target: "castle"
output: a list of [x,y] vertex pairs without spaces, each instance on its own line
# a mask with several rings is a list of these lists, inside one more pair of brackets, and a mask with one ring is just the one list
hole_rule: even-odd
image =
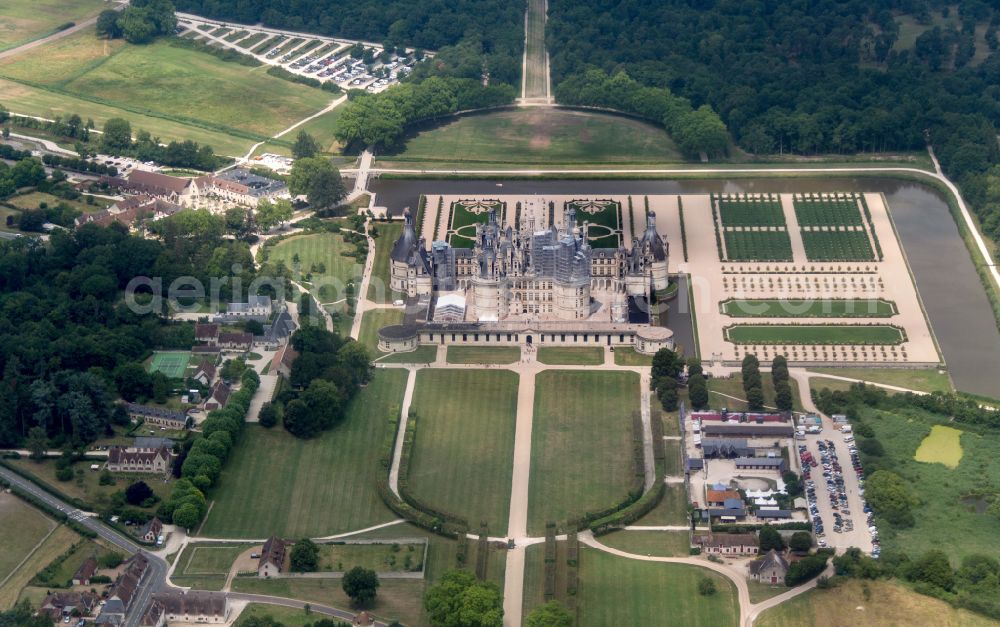
[[554,224],[543,230],[532,230],[529,225],[518,229],[501,225],[494,210],[490,211],[486,222],[476,224],[474,245],[470,248],[456,248],[443,241],[435,241],[428,250],[424,238],[418,238],[410,211],[405,211],[403,232],[391,251],[391,289],[411,297],[436,297],[435,321],[472,321],[487,323],[511,319],[579,321],[593,319],[611,322],[627,322],[629,315],[629,300],[649,302],[655,293],[668,288],[668,247],[655,228],[655,215],[649,212],[645,230],[640,238],[633,239],[631,247],[593,248],[587,239],[589,224],[578,225],[575,209],[568,208],[562,230]]

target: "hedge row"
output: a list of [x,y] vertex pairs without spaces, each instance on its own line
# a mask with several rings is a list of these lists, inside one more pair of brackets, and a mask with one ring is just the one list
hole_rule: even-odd
[[[686,263],[688,260],[688,251],[685,226],[684,217],[684,212],[681,197],[678,195],[678,205],[680,228],[681,233],[683,257]],[[717,242],[719,237],[718,232],[716,233]],[[647,198],[647,214],[648,212],[648,196]]]
[[[714,524],[711,528],[712,532],[739,534],[747,533],[759,531],[765,524]],[[778,524],[771,524],[770,526],[778,530],[812,530],[812,526],[810,522],[801,521],[803,522],[790,522]]]
[[75,171],[106,175],[114,177],[118,175],[118,171],[116,167],[77,157],[65,157],[49,154],[42,155],[42,161],[45,165],[63,168]]
[[339,93],[343,90],[332,81],[322,82],[315,78],[299,75],[291,72],[279,66],[272,66],[267,70],[267,74],[287,81],[304,85],[332,93]]

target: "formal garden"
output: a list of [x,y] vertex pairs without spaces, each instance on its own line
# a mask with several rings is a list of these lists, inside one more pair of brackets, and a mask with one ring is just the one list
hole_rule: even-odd
[[498,223],[503,224],[505,211],[505,204],[500,200],[461,200],[452,203],[450,208],[449,225],[447,240],[453,248],[473,248],[475,244],[476,225],[488,223],[490,211],[496,211]]
[[754,194],[716,195],[712,194],[712,203],[718,210],[723,227],[785,227],[786,224],[780,198],[777,194]]
[[793,199],[793,205],[798,223],[801,227],[822,226],[862,226],[862,217],[858,207],[858,195],[854,193],[841,193],[832,195],[809,194],[795,195]]
[[775,261],[792,261],[793,257],[790,238],[786,231],[732,231],[728,230],[724,232],[725,246],[725,258],[729,261],[756,261],[760,262]]
[[836,324],[820,325],[800,324],[792,325],[770,324],[735,325],[724,328],[725,340],[737,344],[764,345],[898,345],[906,341],[906,334],[902,328],[891,325],[858,325]]
[[617,248],[621,242],[621,232],[623,220],[621,203],[617,201],[608,199],[578,200],[574,199],[565,203],[565,210],[575,210],[577,225],[582,227],[584,223],[588,223],[587,239],[593,248]]
[[806,255],[809,261],[818,262],[843,261],[874,261],[875,258],[868,235],[864,230],[844,230],[844,227],[834,227],[833,230],[802,230],[801,233]]
[[817,318],[890,317],[898,313],[895,303],[882,299],[862,299],[851,298],[839,299],[829,298],[797,299],[793,298],[781,299],[737,299],[733,298],[720,303],[720,311],[725,315],[742,318],[812,317]]

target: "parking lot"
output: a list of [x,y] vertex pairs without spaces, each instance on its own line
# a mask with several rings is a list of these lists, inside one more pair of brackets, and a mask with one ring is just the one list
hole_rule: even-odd
[[818,434],[807,434],[804,440],[797,440],[797,445],[810,516],[819,545],[842,548],[857,547],[868,553],[878,554],[877,544],[877,531],[870,530],[871,515],[863,499],[863,482],[859,480],[860,461],[853,443],[844,442],[847,436],[830,425]]

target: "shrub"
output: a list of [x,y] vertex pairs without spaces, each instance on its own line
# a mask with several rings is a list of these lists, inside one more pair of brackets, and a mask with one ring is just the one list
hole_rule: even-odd
[[709,577],[702,577],[699,582],[698,587],[699,594],[703,596],[711,596],[716,594],[717,590],[714,580]]

